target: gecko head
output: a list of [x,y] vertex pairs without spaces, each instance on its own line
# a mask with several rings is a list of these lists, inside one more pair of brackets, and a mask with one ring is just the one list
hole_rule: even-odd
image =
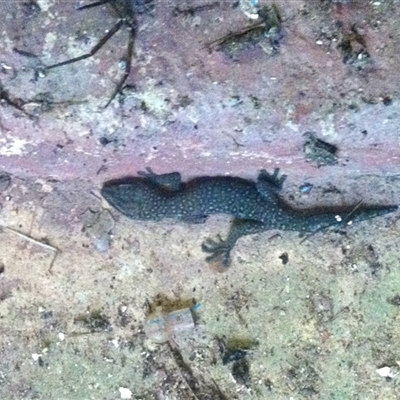
[[101,191],[102,196],[107,200],[107,202],[119,211],[132,219],[153,219],[152,212],[152,199],[157,198],[157,188],[140,179],[131,179],[133,180],[113,181],[107,182],[103,187]]

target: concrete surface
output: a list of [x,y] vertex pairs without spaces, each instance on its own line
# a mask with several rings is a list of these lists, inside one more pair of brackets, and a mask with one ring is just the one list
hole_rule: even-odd
[[[159,173],[179,170],[186,179],[201,175],[231,174],[254,179],[258,169],[279,167],[289,176],[283,195],[296,206],[365,203],[398,204],[400,196],[399,95],[399,1],[275,1],[283,23],[278,48],[273,50],[269,36],[261,36],[229,46],[208,44],[257,22],[248,18],[248,2],[222,1],[211,7],[204,1],[178,3],[156,1],[152,12],[139,15],[134,60],[127,87],[107,108],[103,108],[121,74],[128,33],[123,29],[91,59],[45,72],[42,67],[89,51],[117,20],[106,6],[76,12],[77,1],[8,1],[1,7],[0,78],[1,87],[0,122],[0,238],[0,394],[2,399],[246,399],[400,399],[399,257],[399,213],[351,226],[346,232],[323,231],[303,241],[296,233],[272,232],[242,238],[234,249],[232,267],[221,275],[206,265],[200,247],[205,238],[228,232],[229,218],[213,217],[204,225],[132,222],[110,209],[98,194],[103,182],[149,168]],[[196,329],[175,335],[168,344],[153,344],[142,330],[152,308],[164,313],[194,303],[201,303],[195,313]],[[318,167],[305,153],[306,132],[336,147],[335,163]],[[223,364],[222,340],[237,359]],[[301,193],[298,187],[306,182],[314,185],[310,194]],[[13,48],[39,56],[25,57]]]

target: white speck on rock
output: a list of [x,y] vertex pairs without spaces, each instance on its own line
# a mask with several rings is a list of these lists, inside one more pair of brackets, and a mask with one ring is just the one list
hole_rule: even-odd
[[50,7],[52,7],[54,3],[53,1],[45,0],[38,0],[37,3],[38,3],[41,10],[41,11],[46,12],[48,11]]
[[39,361],[38,360],[42,355],[37,353],[33,353],[32,355],[32,359],[35,361]]
[[2,140],[3,144],[0,148],[0,155],[8,156],[17,155],[21,155],[25,153],[25,146],[30,143],[27,140],[15,137],[11,137],[7,139],[9,140]]

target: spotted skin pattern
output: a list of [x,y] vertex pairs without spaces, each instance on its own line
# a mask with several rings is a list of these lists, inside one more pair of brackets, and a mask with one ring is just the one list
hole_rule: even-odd
[[159,221],[168,218],[189,223],[203,223],[210,214],[226,214],[234,217],[227,239],[223,241],[219,235],[216,240],[207,239],[202,246],[203,251],[210,254],[206,259],[208,262],[215,261],[225,268],[230,264],[230,253],[239,237],[273,229],[303,232],[315,232],[333,225],[340,226],[369,219],[395,211],[398,206],[388,206],[348,207],[344,209],[322,209],[315,208],[309,212],[292,208],[278,195],[286,176],[279,176],[279,170],[275,169],[272,175],[262,169],[256,182],[236,177],[219,176],[213,177],[202,177],[183,183],[179,173],[175,172],[168,174],[157,175],[148,168],[147,172],[139,172],[139,177],[106,182],[102,189],[101,194],[112,206],[131,219]]

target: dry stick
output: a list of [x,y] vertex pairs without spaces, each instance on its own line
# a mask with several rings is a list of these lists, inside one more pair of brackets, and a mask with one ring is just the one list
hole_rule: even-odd
[[[300,243],[302,244],[303,242],[322,230],[326,229],[338,223],[339,222],[334,222],[324,227],[320,227],[320,228],[308,235],[307,235],[302,239]],[[354,213],[362,204],[363,200],[360,200],[353,208],[343,219],[344,221],[349,220],[348,224],[352,223],[351,222],[349,219]]]
[[197,400],[199,400],[193,388],[193,384],[189,382],[189,380],[184,374],[188,374],[190,379],[191,378],[195,380],[195,378],[191,370],[185,365],[182,357],[179,351],[179,350],[172,345],[170,341],[169,341],[167,342],[169,351],[178,368],[179,373],[182,378],[187,385],[192,394],[195,398]]
[[49,267],[49,271],[50,271],[52,267],[57,256],[61,251],[57,248],[48,244],[44,243],[16,230],[12,228],[4,226],[3,228],[30,242],[53,252],[54,252],[54,255],[52,259]]
[[263,27],[265,25],[265,21],[264,21],[257,23],[244,28],[237,32],[231,32],[221,38],[217,39],[206,44],[206,46],[211,47],[222,44],[228,40],[233,38],[242,36],[252,31],[253,30]]

